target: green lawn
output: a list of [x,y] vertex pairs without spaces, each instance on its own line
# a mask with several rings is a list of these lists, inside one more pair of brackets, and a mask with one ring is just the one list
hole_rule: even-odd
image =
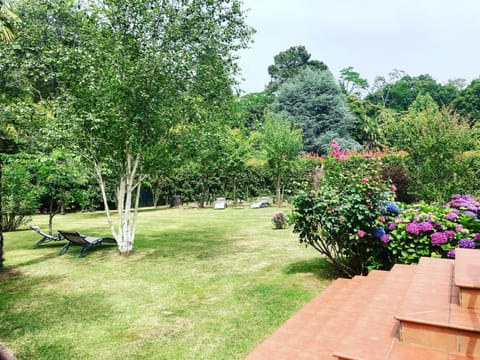
[[[55,255],[63,244],[51,243],[35,249],[31,246],[40,238],[31,229],[5,234],[5,255],[8,272],[0,277],[0,340],[21,359],[241,359],[296,311],[331,282],[327,265],[314,250],[300,245],[291,230],[274,230],[269,220],[277,208],[251,209],[183,209],[147,209],[140,212],[134,252],[130,257],[119,257],[115,246],[104,245],[90,250],[84,258],[78,258],[79,247],[72,247],[64,256]],[[55,217],[55,229],[76,230],[90,235],[110,236],[104,213],[79,213]],[[48,217],[39,215],[31,221],[46,231]]]

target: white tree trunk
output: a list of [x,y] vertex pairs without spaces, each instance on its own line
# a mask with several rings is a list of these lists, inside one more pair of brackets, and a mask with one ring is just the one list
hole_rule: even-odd
[[[117,242],[118,247],[120,254],[129,254],[133,249],[140,196],[141,184],[143,180],[143,176],[137,172],[141,156],[137,155],[133,161],[131,154],[127,151],[126,156],[125,172],[121,175],[119,184],[116,190],[117,204],[117,229],[114,224],[108,204],[105,187],[100,167],[98,163],[94,164],[97,177],[102,193],[106,213],[108,221],[112,234]],[[132,216],[132,196],[136,189],[134,208],[134,212]]]

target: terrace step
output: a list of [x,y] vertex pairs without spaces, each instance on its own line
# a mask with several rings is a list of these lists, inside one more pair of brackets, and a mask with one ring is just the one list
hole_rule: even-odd
[[387,359],[392,349],[392,344],[398,337],[398,322],[394,317],[403,300],[403,296],[409,287],[413,276],[414,278],[416,267],[407,265],[395,265],[384,282],[377,287],[376,291],[369,294],[368,303],[362,310],[356,322],[352,323],[347,334],[335,348],[333,355],[339,359],[366,359],[370,360],[381,359]]
[[326,289],[295,314],[282,326],[256,348],[246,358],[247,360],[316,359],[330,358],[337,345],[348,331],[352,323],[358,320],[364,309],[369,303],[371,294],[376,293],[378,288],[383,284],[389,273],[384,271],[372,271],[368,277],[355,277],[351,280],[345,279],[337,279]]
[[454,260],[427,258],[422,258],[418,266],[410,287],[405,296],[403,304],[395,318],[400,321],[400,340],[406,343],[414,344],[449,353],[456,353],[471,356],[480,356],[480,311],[473,309],[467,309],[459,306],[459,289],[454,282]]
[[456,249],[455,262],[455,284],[459,289],[459,303],[462,308],[476,309],[480,311],[480,251],[472,249]]

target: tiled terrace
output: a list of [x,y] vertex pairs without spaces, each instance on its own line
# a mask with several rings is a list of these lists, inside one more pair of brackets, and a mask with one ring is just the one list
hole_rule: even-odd
[[245,360],[320,359],[390,360],[405,359],[480,360],[480,250],[457,249],[456,260],[428,258],[422,258],[418,266],[397,265],[390,271],[373,271],[366,277],[356,277],[352,279],[337,279],[325,290],[305,306],[249,354]]

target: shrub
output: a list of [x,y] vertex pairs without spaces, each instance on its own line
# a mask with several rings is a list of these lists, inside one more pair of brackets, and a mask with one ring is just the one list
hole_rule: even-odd
[[300,242],[311,246],[325,256],[336,268],[343,275],[349,277],[359,274],[366,274],[371,268],[389,268],[391,264],[387,248],[382,244],[388,239],[380,235],[378,239],[374,234],[379,235],[384,225],[398,208],[391,203],[393,196],[388,183],[383,180],[380,175],[380,160],[375,157],[348,154],[340,150],[339,146],[333,141],[332,146],[332,156],[328,156],[325,160],[323,169],[324,173],[319,180],[314,177],[319,175],[305,177],[302,191],[296,196],[291,220],[294,225],[294,232],[298,233]]
[[283,229],[287,227],[288,225],[288,220],[284,212],[276,212],[272,218],[272,222],[274,225],[276,229]]
[[454,195],[451,201],[443,206],[427,205],[420,205],[416,207],[404,210],[393,222],[389,232],[390,238],[387,247],[397,263],[416,263],[423,256],[446,257],[454,257],[455,248],[459,247],[476,248],[480,242],[480,221],[478,217],[480,210],[480,203],[474,198],[468,195]]

